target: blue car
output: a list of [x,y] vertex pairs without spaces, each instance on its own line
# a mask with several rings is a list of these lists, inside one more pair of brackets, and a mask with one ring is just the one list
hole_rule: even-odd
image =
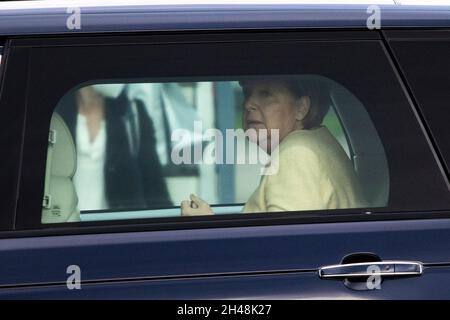
[[286,4],[167,4],[148,1],[121,4],[83,1],[76,2],[30,1],[0,3],[0,143],[2,151],[0,166],[0,299],[450,299],[450,108],[450,6]]

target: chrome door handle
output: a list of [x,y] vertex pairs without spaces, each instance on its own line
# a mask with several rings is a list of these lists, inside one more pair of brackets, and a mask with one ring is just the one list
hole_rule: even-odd
[[423,271],[422,263],[418,262],[400,261],[384,261],[378,262],[357,263],[333,265],[321,267],[319,270],[319,277],[324,279],[329,278],[350,278],[376,276],[390,277],[407,276],[420,276]]

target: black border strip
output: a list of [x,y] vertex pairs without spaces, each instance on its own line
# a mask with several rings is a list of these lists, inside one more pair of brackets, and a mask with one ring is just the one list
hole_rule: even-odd
[[[107,46],[149,44],[154,44],[158,43],[162,40],[163,44],[211,43],[236,42],[244,42],[291,41],[330,41],[336,40],[333,34],[339,34],[339,41],[368,40],[380,40],[381,36],[378,32],[362,28],[346,28],[324,29],[319,28],[311,29],[274,29],[269,29],[204,30],[154,31],[104,33],[57,35],[19,35],[10,37],[16,47],[36,47],[80,46]],[[49,42],[50,40],[51,45],[42,44],[42,40]],[[217,37],[222,37],[224,40],[218,40]],[[258,35],[262,38],[254,38]],[[125,37],[129,39],[124,40]]]
[[[429,220],[432,219],[450,219],[450,211],[429,211],[427,212],[420,211],[416,212],[374,213],[367,214],[353,213],[344,215],[340,214],[317,214],[295,213],[289,212],[281,214],[276,218],[273,213],[271,218],[264,214],[258,218],[253,213],[251,217],[244,217],[240,214],[237,218],[232,215],[226,215],[228,219],[223,216],[191,217],[184,217],[185,221],[180,221],[179,217],[177,222],[160,222],[136,219],[132,221],[134,223],[123,224],[124,220],[112,221],[103,221],[101,225],[97,224],[88,226],[83,222],[43,225],[42,229],[21,230],[0,232],[0,239],[13,238],[59,236],[116,233],[143,232],[214,228],[258,227],[263,226],[275,226],[299,224],[347,223],[379,221]],[[117,224],[110,224],[115,221]]]

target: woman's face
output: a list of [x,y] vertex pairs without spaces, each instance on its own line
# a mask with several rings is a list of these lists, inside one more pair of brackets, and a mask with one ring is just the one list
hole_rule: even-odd
[[[269,81],[246,81],[241,83],[244,94],[244,101],[243,124],[244,130],[255,129],[258,134],[258,138],[254,137],[249,139],[259,144],[264,143],[268,146],[276,146],[287,135],[291,132],[300,128],[298,118],[300,99],[296,99],[292,93],[283,84]],[[271,141],[271,129],[279,129],[279,141]],[[267,142],[264,137],[260,137],[261,129],[267,129]]]

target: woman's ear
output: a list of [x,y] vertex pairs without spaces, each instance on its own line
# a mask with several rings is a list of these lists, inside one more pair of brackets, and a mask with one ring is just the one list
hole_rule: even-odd
[[300,121],[304,119],[309,112],[310,108],[310,100],[309,96],[303,96],[296,100],[296,108],[297,106],[296,115],[296,120]]

